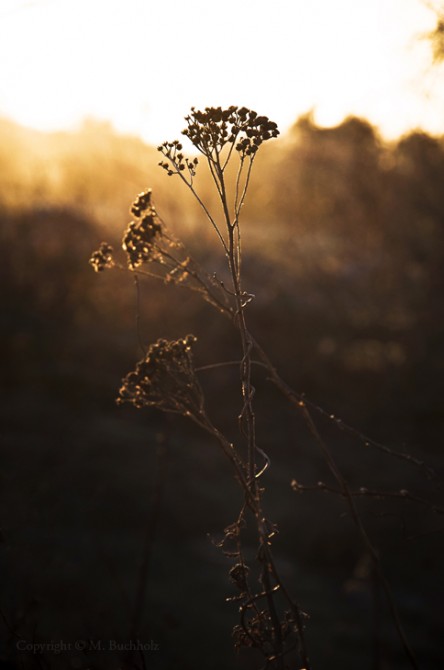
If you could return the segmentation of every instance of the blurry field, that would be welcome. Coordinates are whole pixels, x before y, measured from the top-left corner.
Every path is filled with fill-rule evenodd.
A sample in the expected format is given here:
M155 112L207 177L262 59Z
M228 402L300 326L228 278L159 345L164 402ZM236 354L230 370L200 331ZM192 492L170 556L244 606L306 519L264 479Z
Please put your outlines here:
M140 640L160 647L146 652L146 668L256 668L254 656L236 659L231 648L230 629L236 621L236 605L223 602L232 593L226 560L207 535L217 540L238 510L240 496L218 448L184 421L115 406L114 400L121 380L139 358L134 281L124 273L94 275L87 258L103 239L118 247L132 200L139 191L152 186L160 215L211 272L221 266L211 233L178 184L157 167L158 153L135 138L116 136L110 127L90 122L76 134L39 135L2 120L0 127L1 340L2 368L1 568L4 575L0 596L1 667L98 668L141 667L138 654L81 652L17 657L17 640ZM250 308L250 324L286 379L320 406L383 443L428 461L442 479L444 355L444 141L416 132L388 146L365 121L351 118L335 129L321 130L304 116L288 135L264 148L257 161L245 213L243 240L247 289L257 296ZM271 457L272 467L264 480L270 515L282 531L275 548L282 570L308 616L308 638L314 668L346 670L407 668L385 609L375 608L374 586L366 558L341 501L323 492L294 493L290 485L293 478L308 486L331 480L301 419L279 398L259 369L256 373L259 442ZM425 507L397 498L361 502L362 515L379 547L410 637L423 668L436 669L442 662L443 517ZM198 366L238 357L233 328L194 295L145 279L140 281L140 336L144 342L195 333ZM397 491L404 489L443 505L441 488L419 468L369 450L320 413L316 418L352 486ZM234 436L240 403L235 368L200 373L214 421ZM142 609L135 610L144 559L147 579ZM199 187L211 203L208 183L203 177ZM374 663L375 637L380 649L380 665Z

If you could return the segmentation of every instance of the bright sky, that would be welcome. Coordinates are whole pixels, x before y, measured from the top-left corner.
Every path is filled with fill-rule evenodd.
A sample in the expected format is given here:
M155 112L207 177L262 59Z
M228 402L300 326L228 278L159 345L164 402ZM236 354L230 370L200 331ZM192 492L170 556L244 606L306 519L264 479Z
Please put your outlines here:
M0 0L0 115L12 117L20 123L44 130L73 127L86 117L111 120L117 129L142 135L148 141L156 143L177 137L190 106L245 105L275 120L283 131L300 115L314 108L317 123L334 126L350 113L364 116L380 127L384 135L392 138L415 126L435 133L444 134L444 68L432 69L430 45L420 36L433 29L437 19L421 0L155 0Z

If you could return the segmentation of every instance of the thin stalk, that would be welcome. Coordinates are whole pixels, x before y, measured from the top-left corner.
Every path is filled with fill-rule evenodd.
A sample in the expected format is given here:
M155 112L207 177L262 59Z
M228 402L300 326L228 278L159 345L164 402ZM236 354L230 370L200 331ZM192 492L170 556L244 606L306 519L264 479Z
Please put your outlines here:
M262 511L261 494L256 475L256 427L253 400L255 390L252 384L252 354L254 341L249 332L245 315L246 304L242 288L241 265L241 242L239 218L249 185L254 156L250 156L247 174L243 173L245 156L240 157L241 162L236 181L232 221L230 215L230 208L224 173L234 147L234 140L227 157L222 163L220 147L215 141L210 149L207 141L197 147L206 158L213 181L219 196L228 237L226 241L206 206L195 191L192 181L187 180L176 167L176 172L194 195L217 233L226 254L233 290L234 308L223 311L233 317L241 340L242 359L240 363L240 379L243 404L239 419L241 431L246 436L247 448L246 464L240 457L236 449L218 429L214 427L203 411L185 413L200 426L218 440L224 452L234 467L236 475L245 493L245 503L253 512L259 547L258 559L262 565L262 576L263 592L253 595L247 591L248 598L241 608L241 620L244 631L255 643L267 655L267 664L272 663L276 670L285 670L284 656L287 652L275 597L276 592L282 592L290 607L296 622L300 648L300 654L306 668L309 668L303 632L302 615L284 588L273 561L270 546L271 534ZM251 631L245 620L249 608L261 597L267 600L267 614L270 618L272 630L271 639ZM263 615L259 610L258 617Z
M203 412L196 414L190 414L189 416L193 421L216 439L222 447L223 451L234 467L240 483L247 494L249 494L249 488L248 481L245 477L245 468L243 462L239 457L232 443L212 424L207 415ZM255 504L254 498L250 495L250 506Z
M227 316L232 316L232 310L221 302L214 296L205 284L202 282L202 287L198 287L187 284L186 285L179 283L175 284L175 286L192 291L204 296L205 300L219 311ZM165 282L165 276L164 276L138 269L136 270L128 270L131 272L137 271L137 273L143 276L159 279ZM126 268L121 268L122 270L126 270Z
M230 148L227 155L226 159L222 167L222 171L224 172L227 165L231 157L231 156L236 144L236 140L239 134L239 132L237 132L234 136L232 141L230 143Z
M244 309L242 302L242 294L240 284L238 280L234 256L233 235L233 230L230 228L230 242L229 263L235 295L236 309L236 320L241 339L243 358L241 364L241 379L242 393L244 404L241 415L246 417L247 429L248 453L249 476L252 487L254 486L255 476L255 452L256 448L255 429L255 417L252 403L253 391L251 383L251 355L252 345L246 323Z
M211 292L207 285L203 280L201 276L198 272L193 270L187 266L184 267L180 261L174 257L171 253L166 251L157 245L155 246L162 255L173 263L172 269L179 269L186 273L195 279L196 281L208 295L211 299L222 311L228 311L231 315L231 309L219 301Z
M224 249L226 254L228 253L228 249L225 241L214 219L205 204L200 197L194 187L192 181L188 181L185 177L180 170L177 169L175 164L169 159L171 163L175 169L175 175L176 173L190 190L205 213L208 219L215 230Z
M254 156L250 157L250 161L248 169L245 183L242 195L237 209L235 213L236 217L236 221L240 215L240 211L244 203L246 195L249 185L251 174L252 169L254 160Z
M380 559L377 551L370 539L361 519L351 491L347 483L335 461L329 448L321 436L305 403L296 397L294 393L281 378L263 350L258 344L254 344L259 356L267 366L271 376L271 380L291 402L296 404L301 411L309 429L320 449L333 476L336 480L342 493L347 501L353 522L357 528L363 543L370 555L374 564L377 575L385 593L386 599L400 642L411 665L414 670L419 670L419 665L407 639L391 589L383 571Z
M217 169L217 162L213 159L211 155L207 154L209 155L206 155L207 161L212 178L215 185L220 198L222 198L221 186L218 180ZM216 154L217 156L217 151L215 148Z
M239 205L239 195L240 181L243 169L245 162L245 158L241 156L240 164L236 180L235 191L235 198L234 207L235 217L233 222L233 226L236 232L236 259L237 271L239 280L240 280L241 270L241 237L239 223L240 208ZM250 170L251 168L251 161L250 163Z
M240 333L243 355L241 366L241 380L244 405L241 415L245 414L247 423L248 465L249 485L257 505L256 516L259 543L265 560L262 575L268 607L272 622L274 633L274 659L277 663L278 670L284 670L284 648L281 627L274 599L275 588L271 587L270 576L270 570L277 581L277 588L284 588L272 560L268 537L263 527L263 516L260 504L260 495L257 488L255 476L256 472L256 457L255 416L252 402L253 390L251 383L251 352L253 348L253 342L248 330L245 317L245 308L242 301L242 294L240 268L240 252L239 213L246 196L253 160L249 165L245 186L239 204L236 197L236 207L234 224L230 222L223 172L219 165L219 177L222 189L222 200L229 238L229 250L228 259L233 285L237 310L236 315L237 326ZM286 597L295 615L297 623L301 657L306 668L310 669L303 631L302 618L299 610L285 590ZM234 238L237 230L237 239Z
M240 182L245 162L245 158L242 156L240 160L239 167L236 178L235 189L234 209L235 213L235 216L237 219L236 214L237 216L239 210L238 206L239 200Z
M323 454L331 472L337 481L348 504L353 521L359 532L364 545L368 550L373 562L380 582L383 588L390 611L399 637L402 645L411 665L415 670L419 670L419 665L407 639L391 589L383 571L380 559L378 553L369 536L363 524L354 499L347 482L340 471L329 449L319 433L310 413L307 408L299 403L304 417L311 432Z
M228 201L223 172L218 158L218 172L222 193L222 203L228 235L228 262L233 286L236 308L236 321L240 335L243 357L241 365L241 383L244 405L241 416L245 415L247 426L248 460L249 478L253 495L257 496L255 477L255 452L256 448L255 427L255 417L252 402L253 392L251 382L251 355L252 345L245 318L242 296L241 279L239 275L236 260L236 250L233 227L230 220Z
M263 554L263 563L261 579L265 589L265 595L272 623L274 636L273 645L273 654L278 666L278 670L285 670L284 661L284 649L282 633L280 620L277 611L273 595L279 588L279 586L273 588L271 584L269 568L269 564L264 550L266 542L266 538L264 537L262 532L260 532L262 543L260 550Z
M310 670L311 666L309 662L307 645L305 637L302 612L300 608L291 597L281 579L275 565L274 560L270 546L267 545L265 550L267 554L267 560L274 578L276 582L288 603L295 618L297 627L297 633L299 641L299 653L304 666L304 670Z

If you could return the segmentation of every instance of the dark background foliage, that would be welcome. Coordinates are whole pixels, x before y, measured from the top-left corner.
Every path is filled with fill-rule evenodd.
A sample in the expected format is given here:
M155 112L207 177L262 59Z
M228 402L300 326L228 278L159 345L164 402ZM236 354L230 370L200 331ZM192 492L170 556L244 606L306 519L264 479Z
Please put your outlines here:
M16 640L137 639L158 644L159 650L145 653L149 668L256 667L254 655L234 658L229 637L237 606L223 602L233 591L226 573L230 565L206 535L219 539L238 509L240 494L216 445L182 420L114 405L120 380L141 356L140 339L145 345L160 337L197 336L196 365L237 359L237 341L231 325L198 298L179 288L141 278L138 300L132 276L118 271L94 275L87 258L104 238L117 248L136 192L152 186L160 214L211 272L222 265L212 232L176 182L157 169L158 154L135 138L116 136L110 127L90 122L77 134L40 135L3 121L0 126L0 185L2 321L2 570L5 577L0 595L3 667L21 660L25 667L132 667L138 654L73 653L40 657L16 654ZM442 498L437 480L427 478L425 470L365 447L365 438L343 431L330 413L385 444L430 463L441 477L443 424L444 148L443 140L417 131L387 144L366 121L352 117L333 129L320 129L306 115L285 136L260 150L244 215L243 235L246 288L256 294L248 315L252 328L290 384L327 412L314 414L352 486L399 492L402 488L437 502ZM331 481L301 418L277 395L259 368L255 374L260 442L273 464L264 481L269 509L281 532L276 547L279 563L308 618L308 638L314 668L407 668L363 550L341 499L319 491L296 494L289 485L294 478L307 485ZM443 661L440 625L442 595L442 518L434 511L399 498L361 501L361 512L377 544L422 668L435 668ZM240 403L235 366L200 373L213 420L234 436ZM203 177L199 188L212 203L209 183Z

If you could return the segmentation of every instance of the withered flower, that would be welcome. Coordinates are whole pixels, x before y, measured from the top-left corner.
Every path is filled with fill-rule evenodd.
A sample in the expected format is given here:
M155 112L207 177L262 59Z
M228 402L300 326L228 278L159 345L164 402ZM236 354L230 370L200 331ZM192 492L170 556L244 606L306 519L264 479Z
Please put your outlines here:
M133 269L138 267L143 263L150 260L155 256L154 251L154 243L156 238L161 234L162 228L153 203L151 189L138 195L130 210L136 219L130 222L124 234L122 245L127 254L129 267Z
M135 370L127 375L123 380L117 400L118 404L126 402L133 404L136 408L155 407L164 411L179 413L186 416L199 416L203 410L203 394L193 368L191 346L195 343L196 339L192 334L177 340L160 339L149 347L147 354L137 365Z
M101 242L99 249L94 252L89 260L90 264L96 272L100 272L106 269L113 267L114 263L112 254L114 249L106 242Z

